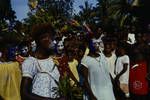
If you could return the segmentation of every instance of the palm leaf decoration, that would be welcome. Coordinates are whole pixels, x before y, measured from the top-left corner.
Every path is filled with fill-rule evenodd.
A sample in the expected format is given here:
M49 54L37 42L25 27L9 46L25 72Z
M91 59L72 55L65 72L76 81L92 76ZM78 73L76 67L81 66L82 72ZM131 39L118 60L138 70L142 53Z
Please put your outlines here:
M70 83L70 79L67 75L67 74L61 79L60 80L58 83L58 88L54 88L53 92L54 91L56 91L56 94L61 97L65 100L83 100L83 92L81 88L82 87L77 86L76 84L72 85Z
M134 0L131 2L130 2L127 0L112 0L109 5L108 10L107 8L109 18L111 18L118 22L118 25L121 29L124 25L129 24L130 24L135 21L136 18L135 17L132 13L132 8L135 6L139 6L138 1L139 0Z

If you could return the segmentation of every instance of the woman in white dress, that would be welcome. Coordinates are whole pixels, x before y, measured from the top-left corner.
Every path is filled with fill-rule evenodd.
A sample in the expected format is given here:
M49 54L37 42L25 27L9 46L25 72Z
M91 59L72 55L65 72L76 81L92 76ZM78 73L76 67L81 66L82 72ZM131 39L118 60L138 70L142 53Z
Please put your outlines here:
M33 38L35 39L37 46L34 56L32 56L28 58L23 62L22 67L22 73L21 92L21 96L22 100L58 100L56 99L60 97L55 93L58 92L56 88L58 87L57 84L57 83L59 80L60 75L58 70L54 63L50 53L51 49L50 51L51 38L53 31L52 32L53 28L48 24L42 24L35 26L33 29Z
M89 100L115 100L115 99L112 86L111 80L109 74L109 72L107 68L108 65L105 58L103 54L100 54L98 50L99 50L99 47L93 44L96 44L91 42L90 45L90 51L87 57L86 55L82 60L81 65L82 63L82 70L81 68L85 81L84 79L84 84L85 88L88 93L89 97Z

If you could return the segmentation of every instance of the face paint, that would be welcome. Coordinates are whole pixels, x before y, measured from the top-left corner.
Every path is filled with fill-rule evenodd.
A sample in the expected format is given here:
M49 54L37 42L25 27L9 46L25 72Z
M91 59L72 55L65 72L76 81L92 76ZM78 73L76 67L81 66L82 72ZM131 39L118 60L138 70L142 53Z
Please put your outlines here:
M57 48L61 50L64 49L64 46L62 41L59 41L58 45L57 43Z
M99 40L94 38L93 40L92 38L93 46L97 48L98 46L98 49L100 45L100 41Z
M32 53L33 52L35 52L36 48L36 44L34 40L33 42L31 42Z
M23 47L21 50L21 54L26 55L27 55L29 50L27 46Z
M94 47L96 47L96 49L100 49L98 50L102 51L104 50L104 45L102 40L98 39L94 39L96 38L92 39Z
M57 51L58 53L62 53L64 49L64 46L62 41L59 41L57 45Z

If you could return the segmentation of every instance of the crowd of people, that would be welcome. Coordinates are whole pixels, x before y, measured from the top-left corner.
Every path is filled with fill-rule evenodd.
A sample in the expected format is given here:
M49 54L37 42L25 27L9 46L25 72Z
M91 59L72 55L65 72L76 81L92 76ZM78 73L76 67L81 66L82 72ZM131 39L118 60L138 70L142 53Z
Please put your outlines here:
M0 49L0 64L17 61L20 65L22 76L20 87L21 100L86 100L150 100L150 83L149 85L150 77L150 43L150 34L142 32L138 33L133 33L132 31L108 32L100 27L97 27L93 29L88 27L84 25L85 31L70 31L56 32L50 23L36 24L32 29L32 41L22 41L20 44L9 49L4 45ZM71 92L65 94L62 90L68 88L69 86L68 92L70 88L76 87L79 91L76 97L79 96L81 97L73 99L71 96ZM62 81L67 83L65 85L61 90L61 86ZM1 98L5 100L5 96ZM69 83L68 85L67 80Z

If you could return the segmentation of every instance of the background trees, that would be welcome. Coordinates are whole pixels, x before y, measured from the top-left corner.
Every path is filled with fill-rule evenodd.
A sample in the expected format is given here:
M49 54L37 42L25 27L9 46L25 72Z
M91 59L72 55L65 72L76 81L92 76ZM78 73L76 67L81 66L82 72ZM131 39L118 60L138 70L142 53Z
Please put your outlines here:
M52 24L57 25L55 24L60 23L62 22L66 19L68 19L72 17L73 4L73 0L29 0L30 13L29 11L28 16L29 17L25 19L25 24L32 26L33 24L40 23L49 22L49 20Z
M15 13L12 9L11 6L10 0L0 0L0 12L1 12L0 16L0 20L10 20L10 21L15 19L16 18Z
M148 13L148 9L150 8L150 1L148 0L97 0L97 2L96 6L95 6L88 2L88 0L83 4L85 5L80 5L80 12L75 14L73 6L74 0L28 0L29 2L28 4L30 8L28 15L27 19L26 17L19 25L21 26L18 26L19 21L16 21L16 17L14 12L11 7L10 0L0 0L0 34L7 33L6 37L15 37L22 39L21 37L25 38L24 37L24 35L28 37L30 33L31 28L34 24L47 22L51 22L56 29L60 30L65 24L68 20L73 19L77 20L79 24L87 23L88 24L95 27L101 27L107 30L112 31L124 29L125 27L129 25L134 26L140 31L146 30L147 26L150 22L150 13ZM20 28L16 29L16 26ZM10 35L14 34L14 36ZM7 39L10 40L12 39Z
M15 13L12 9L11 6L10 0L0 0L0 31L1 33L2 29L7 27L7 25L6 20L10 21L10 22L14 20L16 18Z
M10 0L0 0L0 36L1 40L0 42L5 40L5 42L10 42L11 44L11 42L16 40L18 39L17 35L15 31L13 31L13 27L15 26L15 21L16 17L15 15L15 11L12 10L11 4Z

